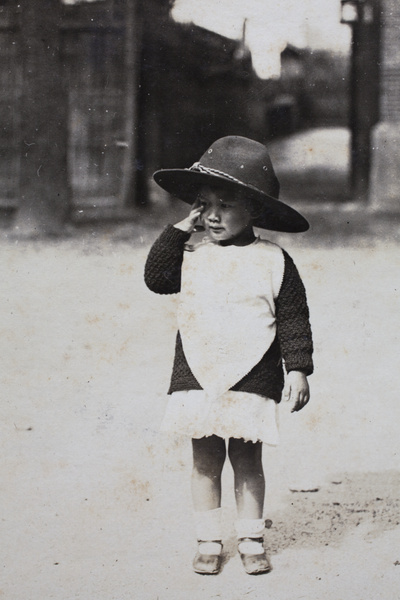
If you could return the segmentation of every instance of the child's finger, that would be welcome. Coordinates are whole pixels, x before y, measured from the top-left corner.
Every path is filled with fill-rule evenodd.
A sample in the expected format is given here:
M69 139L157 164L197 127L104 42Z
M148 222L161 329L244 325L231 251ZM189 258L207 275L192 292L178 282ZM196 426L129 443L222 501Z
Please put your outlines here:
M195 223L197 219L199 219L201 215L201 211L198 209L192 209L189 214L187 218L190 222L190 223L194 224Z
M301 409L302 397L301 393L297 392L296 394L293 394L293 404L291 412L295 412Z
M196 219L200 217L204 209L202 206L198 206L196 207L192 207L192 209L190 212L190 217Z
M302 396L300 396L295 403L293 407L291 412L295 412L299 411L308 403L309 399L310 398L306 395Z
M200 209L203 210L203 205L200 199L197 198L195 202L194 202L192 206L192 210Z
M291 387L290 385L286 385L283 392L284 399L285 401L289 401L291 396Z

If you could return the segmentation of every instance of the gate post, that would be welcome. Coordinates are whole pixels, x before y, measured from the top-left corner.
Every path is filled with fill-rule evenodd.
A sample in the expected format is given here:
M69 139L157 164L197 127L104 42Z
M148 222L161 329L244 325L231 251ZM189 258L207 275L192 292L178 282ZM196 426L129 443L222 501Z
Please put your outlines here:
M62 6L60 0L30 0L22 3L21 12L20 47L22 66L21 128L20 141L21 162L20 173L20 201L13 232L16 236L35 237L60 234L68 213L70 201L67 167L67 123L68 100L65 92L60 54L60 26Z
M372 140L372 164L370 194L370 205L373 210L385 212L400 212L400 39L398 33L400 26L400 4L398 0L382 0L382 32L381 61L380 102L380 120L374 129Z
M354 200L366 200L368 195L371 163L371 131L379 119L379 73L380 27L381 21L380 0L341 0L342 10L342 17L341 22L350 25L352 29L351 58L351 80L349 122L351 133L351 171L350 175L352 196Z

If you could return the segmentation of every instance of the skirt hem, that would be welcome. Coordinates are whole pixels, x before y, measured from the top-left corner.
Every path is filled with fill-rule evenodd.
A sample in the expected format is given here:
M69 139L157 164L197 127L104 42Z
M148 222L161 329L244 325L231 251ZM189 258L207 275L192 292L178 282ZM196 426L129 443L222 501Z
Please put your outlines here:
M165 414L160 430L163 432L198 439L215 435L224 439L234 438L254 442L261 442L271 446L277 446L279 442L279 435L277 419L278 404L273 400L253 394L230 391L217 398L211 399L202 391L191 390L182 392L176 392L170 396Z

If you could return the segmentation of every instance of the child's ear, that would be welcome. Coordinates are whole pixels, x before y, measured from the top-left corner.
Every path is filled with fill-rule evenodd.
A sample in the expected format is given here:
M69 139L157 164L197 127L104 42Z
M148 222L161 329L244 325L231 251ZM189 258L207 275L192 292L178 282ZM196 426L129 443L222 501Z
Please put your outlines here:
M263 211L263 209L261 203L257 202L254 200L248 200L248 209L250 213L253 220L258 218L262 215Z

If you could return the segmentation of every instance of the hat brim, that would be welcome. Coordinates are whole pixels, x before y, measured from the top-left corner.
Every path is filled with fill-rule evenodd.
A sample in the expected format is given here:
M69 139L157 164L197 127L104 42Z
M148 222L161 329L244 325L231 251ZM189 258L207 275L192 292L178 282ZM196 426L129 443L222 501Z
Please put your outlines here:
M223 185L226 189L239 190L244 190L247 198L256 200L262 207L262 214L254 219L254 227L281 232L298 233L307 231L310 227L308 221L297 211L278 199L272 197L261 191L246 184L230 180L226 177L200 172L192 171L188 169L163 169L155 172L153 176L157 184L166 191L189 204L193 204L201 187L208 186Z

